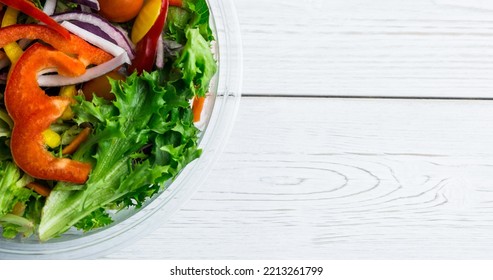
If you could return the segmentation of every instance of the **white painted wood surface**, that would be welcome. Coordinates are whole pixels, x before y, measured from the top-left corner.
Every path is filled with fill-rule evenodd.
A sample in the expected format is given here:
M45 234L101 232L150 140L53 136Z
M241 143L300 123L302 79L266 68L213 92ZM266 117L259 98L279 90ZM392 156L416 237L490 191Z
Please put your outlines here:
M286 0L236 0L244 40L245 66L245 90L246 94L265 95L279 94L292 95L373 96L423 96L446 97L493 97L493 20L493 11L436 4L446 1L420 0Z
M357 259L418 258L476 259L493 257L493 100L464 100L463 98L493 98L493 12L488 10L438 5L433 1L417 0L332 0L284 1L236 0L244 37L245 67L245 92L236 126L224 153L204 185L171 221L138 242L105 257L112 259ZM433 97L438 99L335 98L329 96ZM453 96L462 100L439 99Z
M200 190L168 224L136 244L108 257L114 258L231 259L297 258L301 259L330 258L446 258L493 257L493 158L491 121L493 117L493 101L455 101L348 99L245 98L232 139L216 168Z

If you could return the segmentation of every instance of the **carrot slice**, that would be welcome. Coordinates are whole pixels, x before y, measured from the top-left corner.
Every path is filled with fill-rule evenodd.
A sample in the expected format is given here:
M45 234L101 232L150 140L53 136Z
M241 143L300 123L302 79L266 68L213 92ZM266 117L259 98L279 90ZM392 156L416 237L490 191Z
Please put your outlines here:
M66 155L71 154L73 154L84 141L86 141L89 136L91 132L91 129L89 128L84 128L74 139L71 143L62 150L62 154Z
M201 114L204 106L205 98L206 97L195 97L193 101L192 109L193 115L193 121L195 122L199 122L201 118Z
M52 190L45 186L35 182L28 183L26 187L34 191L40 195L44 197L48 197Z

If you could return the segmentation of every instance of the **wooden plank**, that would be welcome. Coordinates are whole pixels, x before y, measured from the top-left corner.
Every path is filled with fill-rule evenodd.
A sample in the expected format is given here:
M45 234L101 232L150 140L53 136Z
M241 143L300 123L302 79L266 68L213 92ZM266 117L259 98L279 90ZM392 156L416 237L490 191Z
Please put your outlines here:
M277 1L251 0L235 0L243 35L245 75L244 92L250 95L272 95L363 96L442 97L493 98L493 11L446 5L447 1L417 0L412 1L402 0L312 0L308 1L286 0L281 4Z
M483 101L403 100L345 99L245 98L234 133L225 152L204 185L188 204L160 229L131 246L108 256L109 258L158 259L261 259L446 258L493 258L493 131L490 124L493 119L493 102Z

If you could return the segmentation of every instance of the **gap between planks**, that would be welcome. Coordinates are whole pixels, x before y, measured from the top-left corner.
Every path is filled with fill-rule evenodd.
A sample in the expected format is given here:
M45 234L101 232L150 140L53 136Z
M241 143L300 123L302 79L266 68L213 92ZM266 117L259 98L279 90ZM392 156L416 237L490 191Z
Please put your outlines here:
M369 96L347 95L324 95L302 94L295 95L291 94L263 94L243 93L241 97L248 98L297 98L322 99L384 99L407 100L449 100L482 101L493 101L493 97L489 98L490 97L435 97L431 96L427 97L409 96Z

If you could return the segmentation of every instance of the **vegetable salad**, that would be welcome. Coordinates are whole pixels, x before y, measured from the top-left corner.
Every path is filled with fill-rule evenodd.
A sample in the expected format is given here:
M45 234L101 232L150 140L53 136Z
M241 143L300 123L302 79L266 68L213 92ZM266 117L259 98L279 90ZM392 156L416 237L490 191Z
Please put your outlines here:
M200 156L201 151L198 147L199 130L197 126L210 83L217 70L217 64L211 50L211 44L214 39L209 23L209 8L204 0L0 0L0 208L0 230L4 238L25 238L34 236L43 242L56 237L71 229L87 232L111 224L113 214L123 209L142 206L146 200L163 190L186 165Z

